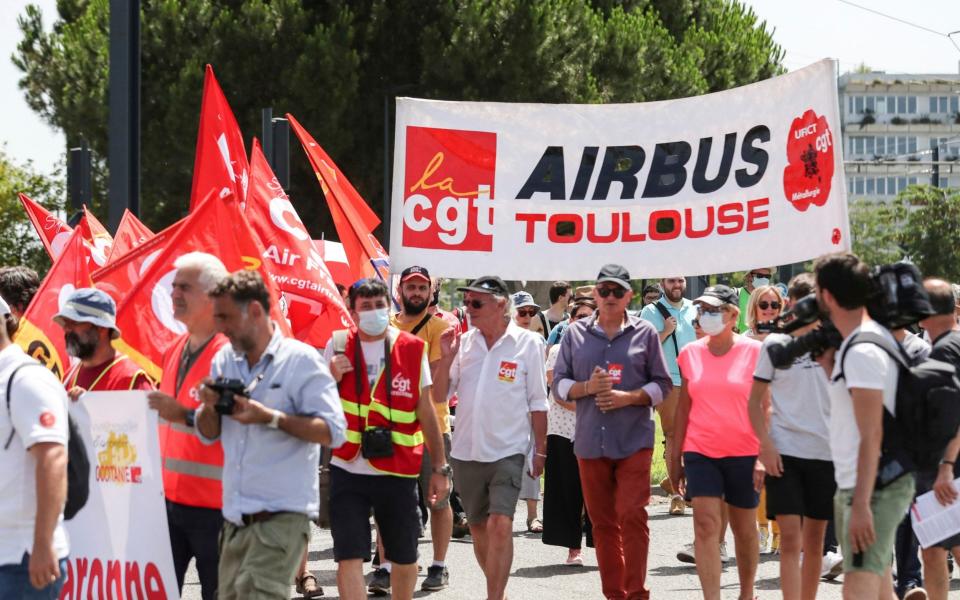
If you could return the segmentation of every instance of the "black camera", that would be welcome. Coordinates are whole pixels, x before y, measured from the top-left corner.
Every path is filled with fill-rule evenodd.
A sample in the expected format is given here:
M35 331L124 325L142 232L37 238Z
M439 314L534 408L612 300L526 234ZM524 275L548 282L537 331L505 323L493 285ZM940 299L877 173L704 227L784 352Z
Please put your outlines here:
M767 332L790 333L820 320L820 326L805 334L792 339L772 342L767 347L768 354L774 367L780 369L788 368L799 358L808 353L815 359L831 348L839 348L844 338L833 324L821 312L814 294L810 294L795 303L792 308L784 313L775 321L763 324L768 327ZM758 331L762 330L758 323Z
M921 274L916 266L907 262L899 262L876 267L872 274L873 292L867 303L867 309L870 317L888 329L898 329L914 324L935 312L929 300L929 296L923 286Z
M390 429L383 427L372 427L367 429L362 433L361 442L361 454L365 459L378 458L385 458L393 456L394 450L392 440L392 433Z
M236 402L235 395L246 396L248 393L244 384L241 380L219 377L212 383L206 386L214 390L220 395L215 405L215 411L221 415L229 415L233 414Z

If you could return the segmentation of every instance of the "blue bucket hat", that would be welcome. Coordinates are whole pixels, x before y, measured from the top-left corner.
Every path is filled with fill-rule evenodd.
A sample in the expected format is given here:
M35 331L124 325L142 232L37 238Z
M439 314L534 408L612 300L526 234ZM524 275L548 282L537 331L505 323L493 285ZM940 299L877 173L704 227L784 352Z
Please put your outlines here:
M535 302L531 294L524 291L513 293L512 299L514 307L517 308L533 306L539 309L540 308Z
M78 322L87 322L99 327L111 329L111 339L119 338L121 333L116 324L116 305L113 299L103 291L93 288L79 288L69 295L53 319L58 325L63 326L63 320L68 319Z

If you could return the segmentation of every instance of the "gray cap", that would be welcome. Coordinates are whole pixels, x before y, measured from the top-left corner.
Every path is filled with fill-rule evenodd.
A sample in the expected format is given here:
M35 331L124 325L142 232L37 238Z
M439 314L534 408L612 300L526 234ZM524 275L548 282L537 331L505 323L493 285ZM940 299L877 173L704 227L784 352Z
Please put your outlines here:
M93 288L79 288L69 295L53 319L59 325L63 326L63 320L67 319L78 322L87 322L99 327L107 328L113 330L110 337L114 339L120 337L120 331L116 325L116 305L113 299L103 291Z
M512 295L512 301L515 308L531 306L538 308L541 308L535 302L531 294L523 290Z

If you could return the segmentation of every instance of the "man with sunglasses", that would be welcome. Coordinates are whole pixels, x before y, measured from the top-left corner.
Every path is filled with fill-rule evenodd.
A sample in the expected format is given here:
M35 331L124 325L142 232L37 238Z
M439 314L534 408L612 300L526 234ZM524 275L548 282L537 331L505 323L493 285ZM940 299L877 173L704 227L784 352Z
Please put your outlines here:
M746 319L749 300L750 296L755 289L766 285L770 285L772 276L775 271L774 267L763 267L751 269L744 278L744 287L738 289L740 314L737 325L737 331L741 333L745 332L748 327Z
M553 391L557 398L576 402L576 422L574 450L578 460L585 501L592 523L604 598L647 599L650 593L645 584L649 543L649 528L646 508L650 495L650 470L655 432L650 410L662 403L673 387L656 330L649 322L628 314L626 310L633 297L628 270L619 265L607 264L600 270L594 292L598 307L596 315L571 324L563 337L554 371Z
M442 356L434 382L435 397L444 398L455 392L458 396L457 418L451 454L456 486L467 514L477 560L486 578L488 600L503 600L513 557L512 526L532 430L534 454L528 474L537 479L542 473L546 456L547 404L543 339L536 333L520 328L511 319L511 300L505 284L498 276L483 276L458 290L465 292L465 302L473 328L459 337L453 327L441 335Z
M697 316L697 311L692 301L684 297L686 286L686 279L682 276L662 278L659 283L663 293L657 301L644 307L640 314L641 318L651 323L658 332L667 366L673 385L663 402L656 408L664 435L664 455L669 458L672 447L674 427L674 415L679 398L681 379L677 358L683 347L697 339L693 323ZM682 497L674 491L668 477L661 482L661 487L671 495L671 500L669 514L674 515L683 515L685 511L685 504Z

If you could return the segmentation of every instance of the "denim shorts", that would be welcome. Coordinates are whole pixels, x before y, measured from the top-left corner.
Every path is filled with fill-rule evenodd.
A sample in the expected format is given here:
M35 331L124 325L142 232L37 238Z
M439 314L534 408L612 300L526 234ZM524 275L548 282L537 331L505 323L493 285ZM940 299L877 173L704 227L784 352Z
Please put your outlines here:
M4 599L43 600L55 600L59 598L61 590L66 580L67 568L67 558L59 559L60 578L40 590L35 589L30 582L29 567L29 554L25 552L20 564L9 564L0 566L0 598Z
M759 503L759 494L753 487L753 472L757 457L751 456L712 458L696 452L683 452L684 470L687 482L687 497L691 499L697 497L720 497L728 504L736 508L755 509Z

